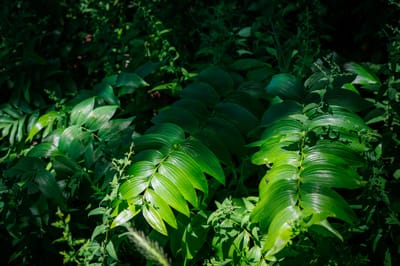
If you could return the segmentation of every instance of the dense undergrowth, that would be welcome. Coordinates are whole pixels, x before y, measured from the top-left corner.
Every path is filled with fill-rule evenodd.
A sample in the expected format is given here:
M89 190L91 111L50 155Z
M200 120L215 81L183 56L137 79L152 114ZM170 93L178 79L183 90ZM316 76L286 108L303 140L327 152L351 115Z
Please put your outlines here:
M1 262L11 265L387 265L399 264L399 194L400 60L400 3L393 1L350 3L331 1L199 1L100 1L84 0L73 3L66 1L5 1L0 18L0 81L2 92L0 111L0 210ZM385 13L383 18L370 14L369 10Z

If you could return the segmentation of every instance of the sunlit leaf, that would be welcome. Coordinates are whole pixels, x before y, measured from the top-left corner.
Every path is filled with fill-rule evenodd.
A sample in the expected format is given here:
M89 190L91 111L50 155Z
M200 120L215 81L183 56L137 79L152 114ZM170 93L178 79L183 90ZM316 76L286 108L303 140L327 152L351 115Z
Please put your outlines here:
M172 164L169 162L163 162L159 167L158 169L159 173L163 175L169 179L178 189L185 199L193 205L193 206L198 207L198 203L199 204L195 190L188 176L190 174L183 171L176 166Z
M122 225L130 220L137 215L140 211L140 210L135 211L135 212L130 209L132 208L129 208L122 210L114 219L110 227L113 228Z
M154 190L158 195L164 199L166 203L178 211L187 216L189 216L190 212L186 201L178 189L173 182L162 174L155 173L151 180L151 185Z
M94 107L94 97L87 99L74 106L74 107L71 112L70 117L71 124L80 126L84 124L88 118Z
M143 208L143 215L147 223L153 228L160 233L167 236L168 234L165 224L159 212L150 204L146 204Z
M144 194L144 198L147 202L149 204L154 207L155 210L159 213L161 217L167 224L176 229L177 227L177 222L173 212L162 196L157 194L154 190L150 189L148 189Z
M87 119L85 123L85 126L89 129L95 131L99 129L112 118L118 107L119 106L113 105L114 106L109 105L111 106L102 106L95 109L91 112L89 114Z
M380 81L376 75L369 71L364 67L358 64L354 63L349 63L345 64L345 69L350 72L358 75L352 83L355 84L365 85L378 84L380 83Z
M225 184L225 178L224 173L218 160L214 154L205 146L202 143L195 139L190 139L180 144L177 150L187 154L193 159L201 170L206 173L213 177L222 184Z
M208 193L208 184L206 178L198 164L191 157L184 153L179 151L175 151L171 153L167 160L169 162L188 174L189 179L193 186L195 188L200 190L206 194Z
M58 112L54 111L50 111L39 118L33 126L29 132L26 140L27 142L31 141L34 137L36 135L44 128L48 126L57 119L60 115Z

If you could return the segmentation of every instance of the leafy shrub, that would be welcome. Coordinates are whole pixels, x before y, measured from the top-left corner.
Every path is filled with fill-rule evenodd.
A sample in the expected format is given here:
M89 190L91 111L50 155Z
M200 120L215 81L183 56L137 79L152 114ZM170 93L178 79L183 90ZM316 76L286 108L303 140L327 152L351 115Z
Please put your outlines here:
M395 264L398 260L399 199L396 195L399 176L397 152L399 119L398 58L398 26L391 26L388 38L389 64L345 63L334 53L319 55L323 48L317 22L324 26L325 2L256 1L251 3L214 1L208 6L201 2L178 1L182 6L166 5L166 1L85 1L73 4L63 1L34 5L25 1L6 2L2 11L1 25L13 25L15 29L2 30L0 84L6 93L0 108L1 169L0 190L0 234L4 240L2 259L11 265L27 264L130 265L134 264L189 265L342 265ZM45 9L51 5L54 15L46 14ZM179 9L183 16L175 16Z

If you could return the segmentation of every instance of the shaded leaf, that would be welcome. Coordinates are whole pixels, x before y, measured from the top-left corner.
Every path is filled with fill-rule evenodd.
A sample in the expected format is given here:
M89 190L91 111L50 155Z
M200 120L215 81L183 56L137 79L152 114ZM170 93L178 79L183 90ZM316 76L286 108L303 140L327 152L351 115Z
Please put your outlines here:
M281 97L283 99L296 100L300 101L303 97L305 92L305 88L297 79L297 78L290 74L283 73L281 74L277 74L273 76L269 84L266 88L267 93L272 95Z

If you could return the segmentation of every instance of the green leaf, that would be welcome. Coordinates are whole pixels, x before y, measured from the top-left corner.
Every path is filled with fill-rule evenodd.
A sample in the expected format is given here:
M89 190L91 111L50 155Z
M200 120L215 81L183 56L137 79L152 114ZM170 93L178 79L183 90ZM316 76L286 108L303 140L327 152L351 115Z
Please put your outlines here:
M185 153L176 150L171 153L167 160L169 162L188 174L189 179L194 188L198 189L203 192L207 195L208 191L208 185L207 180L201 169L197 163L189 156Z
M202 71L197 75L198 80L209 83L214 89L222 95L225 95L232 91L234 87L234 83L233 80L229 74L225 71L220 68L214 67L215 68L210 68Z
M127 200L134 198L143 192L150 184L150 177L155 173L156 169L154 164L148 161L140 161L135 163L129 168L127 172L130 176L129 179L122 184L119 189L122 197Z
M303 164L304 170L300 172L301 178L303 184L312 183L317 183L322 186L328 187L353 189L361 187L363 184L361 178L355 170L347 167L340 167L340 165L336 164L334 158L328 163L322 163L317 161L313 161L307 164Z
M60 115L58 112L54 111L51 111L41 116L36 122L29 132L26 141L27 142L31 141L42 129L52 124L56 119L60 117Z
M215 178L216 180L222 184L225 184L225 178L224 173L220 164L216 156L205 146L199 141L193 138L191 138L184 142L179 145L176 150L180 151L190 156L196 163L201 170Z
M267 251L263 258L271 261L275 261L277 259L273 256L283 249L291 240L294 236L293 228L296 221L301 215L301 211L297 207L291 206L285 207L287 208L282 208L280 212L276 214L272 222L267 234L266 241L265 239L263 250Z
M258 119L249 111L245 108L237 104L233 103L226 102L224 103L220 103L215 106L215 111L216 115L225 119L235 125L235 127L239 129L243 134L247 134L249 131L254 129L258 124Z
M260 199L253 211L251 215L251 220L254 222L259 222L262 228L268 227L274 218L280 211L290 207L296 206L298 199L298 183L295 178L285 179L281 179L277 181L270 185L266 184L264 186L265 180L261 181L262 186L260 186Z
M341 128L341 130L355 131L359 131L363 129L369 130L369 128L360 117L352 113L348 112L344 110L340 111L341 110L336 110L330 114L324 114L312 119L309 125L309 130L313 130L318 127L326 127L330 126L332 127Z
M187 110L183 108L177 106L173 106L169 108L162 111L156 116L151 120L154 124L171 123L173 123L179 126L184 130L187 132L193 132L198 129L199 125L199 122L193 114Z
M85 123L85 126L90 130L95 131L99 129L110 120L116 111L116 109L119 107L115 105L111 106L102 106L95 109L89 114Z
M144 194L144 198L160 215L164 221L172 227L176 229L177 227L177 222L175 217L171 209L164 199L154 191L152 189L148 189Z
M115 217L110 227L111 229L124 224L130 220L137 215L140 211L140 209L133 211L132 208L128 208L123 210Z
M169 179L178 189L185 199L189 202L195 207L199 207L199 204L195 190L189 178L189 173L186 173L174 165L169 162L163 162L158 169L159 173L163 175Z
M82 126L87 120L94 107L94 97L93 97L83 101L78 104L72 109L70 117L71 123L73 125L75 125Z
M48 158L58 149L57 146L56 146L51 143L41 143L37 145L36 145L28 152L27 156L29 157Z
M65 208L66 206L65 199L60 188L57 183L55 177L48 171L44 169L41 169L36 172L35 179L34 179L37 184L39 189L45 196L54 200L61 208Z
M304 87L297 79L297 78L290 74L283 73L281 74L277 74L273 76L269 84L266 88L267 93L272 95L281 97L283 99L296 100L301 101L304 95L305 91Z
M298 102L289 100L279 103L275 104L269 107L262 117L262 122L260 123L264 126L266 126L273 123L273 122L288 118L290 115L294 114L299 113L303 110L301 106Z
M141 136L133 137L134 144L135 146L135 150L140 151L147 149L156 149L163 153L163 154L167 154L173 147L175 145L181 142L185 139L185 134L182 128L177 125L170 123L160 123L150 128L145 134Z
M93 86L96 92L96 96L97 95L105 100L108 104L115 105L120 105L120 101L119 100L116 96L112 85L109 80L104 80L99 83Z
M114 245L112 241L109 241L106 246L106 250L108 254L112 258L117 261L118 261L118 258L117 253L114 247Z
M98 136L105 141L113 139L120 135L122 131L128 128L131 124L134 118L128 118L124 119L114 119L107 122L103 124L100 128L98 132Z
M83 131L81 127L77 125L73 125L65 129L60 137L58 146L60 151L67 153L72 159L78 159L85 151L87 147L87 143L90 141L91 137L90 133L86 131Z
M369 85L380 84L380 81L377 76L372 73L362 66L358 64L354 63L348 63L346 64L345 65L345 70L346 70L357 75L357 77L353 80L352 84Z
M126 73L121 73L118 77L116 84L116 87L123 87L118 91L118 96L127 95L125 94L130 94L136 91L137 88L145 87L150 85L141 77L135 73L130 73L124 72Z
M324 213L328 217L334 217L342 220L348 223L352 224L356 220L356 216L353 211L350 207L348 203L336 192L324 186L317 183L312 184L304 184L301 188L300 194L301 200L300 206L307 210L312 210L316 213Z
M147 223L153 228L160 233L166 236L168 236L168 232L166 228L165 224L160 214L152 205L148 204L145 204L143 208L143 215Z
M203 103L207 106L213 106L219 102L219 96L215 89L211 86L208 84L204 82L196 82L187 86L182 90L181 95L182 99L188 99L197 100Z
M151 185L154 190L158 195L164 199L166 203L178 211L185 215L189 217L190 213L187 203L182 195L174 183L169 179L163 175L158 173L155 173L151 180Z

